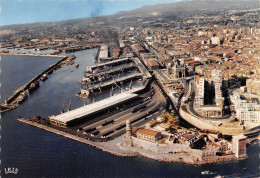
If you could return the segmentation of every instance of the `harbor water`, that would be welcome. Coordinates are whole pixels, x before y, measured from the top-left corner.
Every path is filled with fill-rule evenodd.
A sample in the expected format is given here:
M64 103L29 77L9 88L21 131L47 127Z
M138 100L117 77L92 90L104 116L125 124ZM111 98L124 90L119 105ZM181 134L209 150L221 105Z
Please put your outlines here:
M79 64L78 68L73 65L69 66L65 66L48 75L48 79L40 82L40 87L36 90L28 95L28 98L17 108L9 112L1 114L1 177L13 176L10 174L6 175L4 169L9 167L18 169L17 177L213 177L219 175L227 177L260 177L260 144L252 144L247 147L248 158L244 160L224 162L197 166L178 163L170 163L157 161L141 157L130 158L124 157L118 157L102 151L90 146L40 129L17 121L20 116L25 117L41 116L46 117L53 115L59 114L64 102L66 107L72 101L71 107L72 109L82 106L85 100L76 96L82 86L78 81L82 79L86 67L94 64L92 56L96 54L97 49L89 49L68 54L76 56L75 63ZM56 62L58 58L35 57L19 56L7 56L1 56L1 73L0 77L1 81L1 101L12 94L12 92L27 82L50 65ZM95 100L104 99L105 95L96 96ZM202 171L209 171L207 175L201 175ZM87 102L92 102L90 97Z

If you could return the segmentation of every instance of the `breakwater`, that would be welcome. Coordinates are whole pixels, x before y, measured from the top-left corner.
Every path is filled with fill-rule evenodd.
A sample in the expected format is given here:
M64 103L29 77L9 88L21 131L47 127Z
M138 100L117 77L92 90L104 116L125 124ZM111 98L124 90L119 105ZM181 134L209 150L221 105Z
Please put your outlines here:
M22 56L27 56L42 57L48 57L61 58L65 58L66 56L57 55L53 55L47 54L46 55L42 54L36 54L24 53L26 54L22 53L8 53L0 52L0 55L7 55Z
M109 146L105 146L101 144L103 143L97 142L93 142L84 138L79 137L63 131L55 129L56 128L48 127L48 126L37 123L38 122L29 121L29 119L25 118L19 118L18 121L34 126L50 132L63 136L67 138L69 138L78 141L82 143L84 143L102 150L103 151L107 152L114 155L120 156L124 156L131 157L140 155L137 153L131 153L126 151L120 150L122 151L115 151L111 149L109 149Z
M35 89L39 86L39 82L40 80L44 80L47 76L49 74L53 72L53 70L55 70L59 68L64 65L69 65L73 64L72 60L75 59L75 56L68 56L64 57L60 60L54 64L50 65L47 69L37 75L32 79L24 85L16 90L15 90L13 95L8 98L1 104L0 105L0 112L5 112L14 109L18 107L20 102L22 102L25 98L26 100L27 94L28 92Z

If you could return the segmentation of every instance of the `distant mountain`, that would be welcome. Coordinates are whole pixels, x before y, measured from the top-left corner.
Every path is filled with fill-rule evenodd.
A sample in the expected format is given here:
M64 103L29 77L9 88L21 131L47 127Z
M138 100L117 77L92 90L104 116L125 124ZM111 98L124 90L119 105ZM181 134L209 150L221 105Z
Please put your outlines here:
M116 14L104 17L98 17L75 19L62 21L58 22L36 23L32 24L16 25L12 25L4 26L0 27L1 30L8 30L15 31L23 29L30 29L36 27L40 28L43 27L48 27L50 28L57 25L63 27L77 25L86 26L92 23L92 24L97 22L112 23L121 19L127 20L128 19L141 17L142 18L147 18L155 16L159 17L168 16L174 16L178 17L180 14L183 15L187 13L196 12L200 13L202 12L213 11L232 10L241 9L260 8L259 0L188 0L186 1L166 4L162 4L147 6L142 7L135 10L116 13Z
M238 9L260 8L260 5L259 0L188 0L190 1L178 2L179 3L162 4L147 6L134 10L126 12L124 12L118 13L112 16L117 17L143 17L160 16L164 16L177 15L180 13L184 13L197 11L204 10L217 10Z

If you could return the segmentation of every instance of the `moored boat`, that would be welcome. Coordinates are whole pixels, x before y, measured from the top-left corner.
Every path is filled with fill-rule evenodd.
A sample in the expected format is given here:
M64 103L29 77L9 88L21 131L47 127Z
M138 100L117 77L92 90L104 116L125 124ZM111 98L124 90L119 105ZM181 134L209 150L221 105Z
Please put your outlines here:
M45 74L43 74L41 78L42 82L43 81L47 79L47 75Z
M26 93L22 92L18 97L18 99L17 97L18 103L19 103L25 100L27 97Z
M202 171L201 174L204 175L209 175L210 171Z
M38 86L39 88L39 81L37 81L33 83L32 82L29 88L29 91L31 91L37 88Z

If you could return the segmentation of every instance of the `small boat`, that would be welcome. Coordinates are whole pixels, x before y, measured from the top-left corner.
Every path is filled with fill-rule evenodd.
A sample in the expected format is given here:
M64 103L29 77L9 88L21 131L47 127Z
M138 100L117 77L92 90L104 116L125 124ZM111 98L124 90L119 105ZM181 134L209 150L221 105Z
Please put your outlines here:
M218 175L213 178L224 178L224 176Z
M29 91L33 91L34 90L38 87L39 87L39 81L37 81L35 82L30 84Z
M43 74L41 78L42 82L43 81L47 79L47 75L45 74Z
M17 97L19 103L23 101L27 98L27 95L23 92L19 95L18 99Z
M210 171L202 171L201 174L204 175L209 175Z
M79 66L78 62L75 66L75 67L79 67Z

